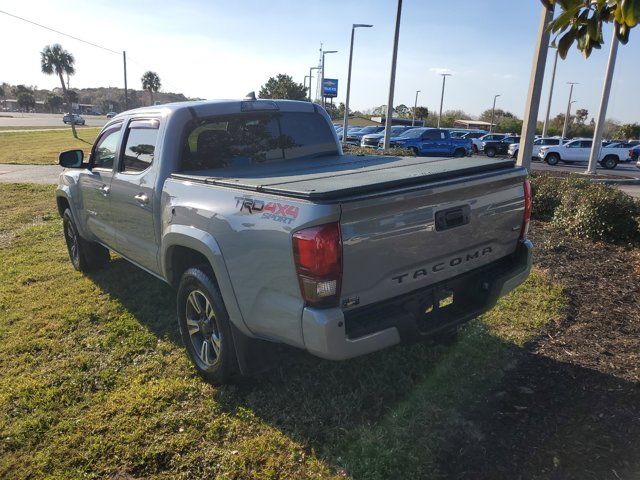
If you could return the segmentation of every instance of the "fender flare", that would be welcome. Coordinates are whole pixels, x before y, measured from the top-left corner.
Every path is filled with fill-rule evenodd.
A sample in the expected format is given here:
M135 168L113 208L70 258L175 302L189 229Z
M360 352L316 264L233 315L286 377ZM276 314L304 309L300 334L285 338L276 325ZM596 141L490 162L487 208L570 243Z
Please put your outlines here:
M87 238L91 237L85 229L83 224L79 221L79 217L77 211L70 187L67 185L58 185L55 192L56 200L56 208L59 197L65 199L68 204L71 211L74 222L79 233L82 237ZM59 212L60 216L65 212Z
M182 247L191 249L203 255L209 262L212 268L231 321L241 332L250 337L255 337L246 324L242 315L220 247L214 237L207 232L196 228L184 225L170 225L163 235L159 253L160 257L160 264L163 276L168 282L174 276L171 268L170 255L173 247Z

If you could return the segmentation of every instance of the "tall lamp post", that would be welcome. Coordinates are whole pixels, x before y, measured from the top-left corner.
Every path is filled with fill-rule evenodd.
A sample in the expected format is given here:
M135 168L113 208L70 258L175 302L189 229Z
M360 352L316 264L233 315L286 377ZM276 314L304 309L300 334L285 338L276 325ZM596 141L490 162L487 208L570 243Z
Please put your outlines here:
M543 127L542 137L546 138L547 134L549 121L550 117L550 113L552 102L553 93L555 81L557 65L559 53L557 47L556 49L552 73L550 88L546 113L545 119ZM554 47L550 46L550 48L556 48Z
M347 142L346 141L346 134L348 127L349 107L350 95L351 77L352 65L353 51L355 28L370 28L374 25L366 24L353 24L352 27L350 47L348 70L347 88L346 93L345 110L343 124L343 143Z
M494 124L495 112L496 102L497 98L501 96L502 95L498 94L494 96L491 119L490 128L490 133L492 133Z
M321 93L322 105L324 108L325 104L325 98L323 92L323 86L325 75L325 56L326 54L337 53L337 51L333 50L322 51L321 73L321 82L320 87Z
M571 111L571 107L572 101L572 95L574 87L574 86L578 84L577 82L567 82L570 86L570 93L565 118L562 135L562 139L566 138L566 134L567 132L569 119Z
M412 126L415 126L415 122L417 106L418 94L422 91L418 90L416 92L414 105L412 121Z
M383 148L385 152L388 151L390 144L394 96L397 56L402 9L402 0L398 0L394 36L392 59L390 77L389 92L386 112Z
M444 94L445 90L446 78L447 76L451 76L453 74L445 73L440 74L443 78L442 90L440 107L438 121L437 127L440 128L443 106Z
M310 103L312 100L311 94L312 86L312 71L314 70L318 70L321 68L319 67L310 67L309 72L309 79L310 77L309 84L309 88L308 97Z

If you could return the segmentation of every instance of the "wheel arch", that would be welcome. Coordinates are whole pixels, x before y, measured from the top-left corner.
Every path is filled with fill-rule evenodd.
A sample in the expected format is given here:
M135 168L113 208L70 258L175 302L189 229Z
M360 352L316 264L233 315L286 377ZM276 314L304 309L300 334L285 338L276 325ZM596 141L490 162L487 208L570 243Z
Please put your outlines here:
M213 280L219 288L231 322L246 335L253 336L243 319L225 262L220 248L214 237L207 232L191 227L180 225L173 225L163 236L160 254L161 268L164 279L172 286L176 288L183 273L189 268L205 263L209 265L213 271L214 276Z

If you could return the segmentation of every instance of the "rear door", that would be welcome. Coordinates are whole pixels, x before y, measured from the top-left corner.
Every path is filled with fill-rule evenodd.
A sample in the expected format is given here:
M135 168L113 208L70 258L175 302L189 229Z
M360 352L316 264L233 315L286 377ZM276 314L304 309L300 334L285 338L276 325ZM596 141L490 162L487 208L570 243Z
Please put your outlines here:
M442 153L441 135L439 130L433 129L424 132L421 137L420 142L420 149L422 154L429 155L438 155Z
M364 305L380 301L440 282L497 260L516 250L524 208L522 174L514 170L490 179L470 178L463 182L426 188L419 191L396 193L375 198L343 203L341 221L343 244L343 300ZM445 218L444 224L436 220Z
M114 248L115 242L113 216L110 209L111 185L115 160L120 148L122 122L110 126L103 131L97 139L91 153L89 170L80 174L78 181L81 193L82 207L81 213L83 222L87 229L94 238L104 244Z
M111 209L115 219L116 249L129 259L154 272L158 271L157 255L158 251L154 220L155 199L154 195L157 173L154 163L159 156L158 145L159 121L155 119L135 119L130 121L125 132L122 152L111 185Z

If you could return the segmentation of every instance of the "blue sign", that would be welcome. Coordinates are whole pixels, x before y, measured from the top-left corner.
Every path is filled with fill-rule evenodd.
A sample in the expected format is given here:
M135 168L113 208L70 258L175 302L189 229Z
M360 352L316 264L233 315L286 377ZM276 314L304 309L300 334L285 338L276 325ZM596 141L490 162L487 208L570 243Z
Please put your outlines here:
M328 98L333 98L337 97L338 93L338 79L332 79L324 78L322 84L322 96Z

